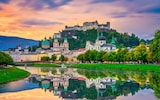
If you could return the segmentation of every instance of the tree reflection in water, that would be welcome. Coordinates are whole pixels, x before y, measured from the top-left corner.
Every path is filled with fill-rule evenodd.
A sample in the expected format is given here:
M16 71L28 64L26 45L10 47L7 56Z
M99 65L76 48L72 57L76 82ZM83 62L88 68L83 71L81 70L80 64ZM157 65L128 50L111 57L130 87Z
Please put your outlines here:
M77 78L73 78L69 79L67 88L60 84L59 84L58 88L54 88L53 84L51 81L50 86L44 91L49 90L50 92L54 92L54 95L57 95L64 98L78 98L97 99L114 99L122 95L126 96L130 94L133 95L135 95L139 90L148 89L153 89L155 94L159 99L160 97L160 74L153 72L136 72L132 71L114 70L93 70L77 69L77 71L80 75L84 75L85 76L85 80L78 80ZM109 78L110 80L110 82L103 82L104 79L108 80L106 79ZM41 83L39 87L43 88ZM94 82L91 84L89 84L89 82ZM99 83L97 82L96 84L96 81L100 81Z

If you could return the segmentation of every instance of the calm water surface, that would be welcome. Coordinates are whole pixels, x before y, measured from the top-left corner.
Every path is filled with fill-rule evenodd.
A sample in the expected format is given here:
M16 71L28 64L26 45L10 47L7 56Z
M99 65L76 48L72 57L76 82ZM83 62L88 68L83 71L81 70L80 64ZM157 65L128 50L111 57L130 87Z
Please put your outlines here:
M0 84L0 100L29 100L33 99L44 100L49 100L54 99L52 100L73 99L88 99L109 100L160 100L160 75L159 73L149 72L137 72L133 71L113 70L98 70L80 69L64 68L66 69L58 68L47 68L27 67L21 67L19 68L24 69L30 72L31 74L29 77L24 79L4 84Z

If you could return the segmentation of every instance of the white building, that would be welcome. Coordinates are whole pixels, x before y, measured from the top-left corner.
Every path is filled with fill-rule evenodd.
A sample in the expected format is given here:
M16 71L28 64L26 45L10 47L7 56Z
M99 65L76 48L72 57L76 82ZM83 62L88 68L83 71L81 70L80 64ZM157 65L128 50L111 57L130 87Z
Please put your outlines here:
M86 42L86 46L85 49L88 50L92 50L103 51L110 52L115 50L116 48L115 44L114 37L112 37L112 43L110 44L106 43L106 39L101 32L101 36L100 37L99 33L97 33L97 38L95 43L93 43L89 41Z

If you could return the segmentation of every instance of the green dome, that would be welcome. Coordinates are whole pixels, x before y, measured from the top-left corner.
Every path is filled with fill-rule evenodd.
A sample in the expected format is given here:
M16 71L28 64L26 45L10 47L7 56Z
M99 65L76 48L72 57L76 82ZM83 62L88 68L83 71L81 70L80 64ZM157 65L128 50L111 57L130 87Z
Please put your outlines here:
M41 84L42 88L44 88L46 89L50 87L50 82L48 80L44 80L44 82L43 80Z
M49 41L45 40L42 42L42 45L50 45Z
M67 38L65 36L64 40L67 41Z

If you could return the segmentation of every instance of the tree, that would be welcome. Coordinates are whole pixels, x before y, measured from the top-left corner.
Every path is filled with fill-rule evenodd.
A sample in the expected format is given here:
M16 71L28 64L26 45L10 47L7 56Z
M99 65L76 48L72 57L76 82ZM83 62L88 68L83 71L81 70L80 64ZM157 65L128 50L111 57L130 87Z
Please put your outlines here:
M64 55L61 55L59 59L62 63L65 59Z
M41 56L41 61L49 61L49 57L47 56L43 56L42 58Z
M150 45L149 49L150 51L153 55L153 60L160 63L160 30L159 30L155 33L153 41Z
M65 57L64 61L68 61L68 57Z
M91 50L89 54L89 59L90 61L94 61L95 63L96 59L96 56L98 52L95 50Z
M102 59L103 57L103 61L108 61L108 57L109 53L107 52L103 55Z
M107 60L112 62L115 61L116 57L116 53L114 52L110 52L107 58Z
M79 54L77 58L79 61L84 62L85 58L84 60L84 54Z
M90 63L90 57L89 59L90 51L91 50L89 50L85 52L84 55L84 59L85 61L89 61Z
M11 63L13 63L13 60L11 56L5 53L1 52L0 53L0 65L6 65L6 66Z
M56 54L54 54L51 56L51 60L54 61L55 61L57 57Z
M120 63L121 62L127 61L126 60L126 55L128 51L128 49L126 48L122 49L118 49L118 51L116 55L116 59L114 59Z
M98 54L96 56L96 61L98 61L102 62L103 60L103 55L106 53L103 51L102 51L98 52Z
M144 43L142 41L139 46L136 47L136 51L135 51L137 56L137 60L141 62L142 63L145 61L147 61L147 49Z

